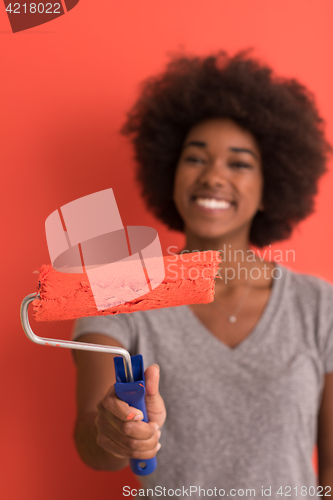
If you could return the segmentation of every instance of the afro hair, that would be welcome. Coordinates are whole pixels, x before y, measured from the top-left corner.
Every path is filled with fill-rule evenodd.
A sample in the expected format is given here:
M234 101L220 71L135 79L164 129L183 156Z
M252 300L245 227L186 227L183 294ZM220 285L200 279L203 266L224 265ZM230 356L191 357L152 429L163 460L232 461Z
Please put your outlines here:
M295 225L313 212L318 180L325 171L328 155L332 150L324 135L324 121L319 115L313 94L297 80L277 77L271 68L248 55L250 48L231 57L224 51L205 57L178 55L173 57L162 74L147 79L142 85L140 96L130 111L121 132L132 138L137 164L137 178L142 188L142 194L153 213L171 229L183 231L183 222L173 202L173 188L175 172L184 140L192 127L205 120L212 118L229 118L255 137L261 152L264 183L263 196L264 210L257 213L252 222L250 233L250 241L254 246L261 247L289 237Z

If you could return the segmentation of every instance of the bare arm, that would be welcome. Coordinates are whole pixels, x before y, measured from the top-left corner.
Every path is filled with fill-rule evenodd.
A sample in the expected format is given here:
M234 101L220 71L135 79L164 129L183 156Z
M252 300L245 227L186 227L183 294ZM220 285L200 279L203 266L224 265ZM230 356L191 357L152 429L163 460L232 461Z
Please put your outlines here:
M165 419L165 410L163 401L158 391L159 373L158 367L154 365L146 369L146 401L149 423L142 422L142 413L117 398L114 391L115 378L113 360L113 355L105 353L98 353L86 351L76 351L75 355L77 366L77 419L75 429L75 441L77 449L83 461L89 466L98 470L116 471L127 466L130 458L148 459L154 456L159 448L158 442L160 434L157 429L162 427ZM81 337L79 341L124 347L115 340L101 334L88 334Z
M98 431L95 422L98 415L97 406L107 393L109 388L115 383L115 377L113 361L114 356L112 354L91 352L87 351L75 351L75 356L77 368L77 389L76 393L77 405L77 417L74 436L77 449L83 461L89 466L95 469L104 470L118 470L128 465L128 459L120 459L109 453L97 444ZM104 335L98 334L88 334L81 337L80 341L89 343L104 344L120 347L123 347L116 341Z
M325 382L322 399L318 420L318 455L319 477L319 485L323 487L331 487L330 494L333 495L333 373L325 375Z

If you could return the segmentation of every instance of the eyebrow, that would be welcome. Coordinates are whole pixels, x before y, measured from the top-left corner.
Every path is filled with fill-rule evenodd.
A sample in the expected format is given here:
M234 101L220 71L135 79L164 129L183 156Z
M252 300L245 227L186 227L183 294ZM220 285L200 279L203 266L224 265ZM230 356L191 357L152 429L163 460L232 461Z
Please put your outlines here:
M193 140L186 143L183 148L184 150L187 147L191 146L195 146L204 148L207 147L207 143L202 141Z
M251 150L246 148L230 147L229 149L233 152L237 152L241 153L244 152L250 154L255 158L258 160L259 159L257 155Z
M259 159L257 155L251 150L246 148L232 147L230 147L229 150L233 152L240 153L244 152L249 154L253 156L254 158L258 160ZM195 146L203 148L205 148L207 147L207 143L202 141L192 140L194 141L190 141L185 144L183 149L190 146Z

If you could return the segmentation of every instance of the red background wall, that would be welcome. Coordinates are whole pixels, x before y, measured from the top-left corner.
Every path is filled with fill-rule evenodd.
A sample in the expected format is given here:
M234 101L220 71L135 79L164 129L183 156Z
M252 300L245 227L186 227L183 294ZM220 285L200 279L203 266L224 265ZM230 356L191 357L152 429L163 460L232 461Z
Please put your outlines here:
M1 465L0 498L7 500L60 500L102 498L122 498L122 486L138 484L127 470L115 474L92 471L81 463L74 448L72 433L75 415L75 372L70 352L33 345L26 339L20 325L19 305L25 295L36 290L36 276L32 272L43 263L49 263L44 228L45 218L58 207L77 198L109 187L113 187L124 224L151 225L158 230L165 250L168 245L182 245L182 236L167 231L145 209L133 179L132 153L128 142L117 134L126 113L136 97L140 80L164 68L168 52L183 48L192 53L203 54L222 48L232 52L250 46L255 48L254 54L270 63L279 74L298 78L314 91L320 109L327 121L328 138L333 142L333 34L332 30L333 4L330 0L311 2L279 0L206 0L141 0L124 0L120 2L80 0L79 4L66 15L45 25L13 35L2 3L0 7L0 52L1 70L0 93L1 218L2 234L1 257L2 262L0 360L1 399L0 430ZM316 214L300 226L290 241L276 247L295 250L296 260L287 264L300 271L319 275L333 282L332 243L333 176L331 171L321 182ZM38 335L69 338L72 323L38 324L35 329Z

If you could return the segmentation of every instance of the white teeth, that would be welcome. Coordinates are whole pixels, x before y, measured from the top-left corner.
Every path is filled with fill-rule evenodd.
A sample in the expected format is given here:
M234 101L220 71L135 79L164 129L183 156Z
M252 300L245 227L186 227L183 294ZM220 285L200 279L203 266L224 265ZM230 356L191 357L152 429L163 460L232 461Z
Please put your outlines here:
M214 209L227 209L231 207L231 203L224 200L220 200L204 198L196 198L195 202L199 205L207 208Z

